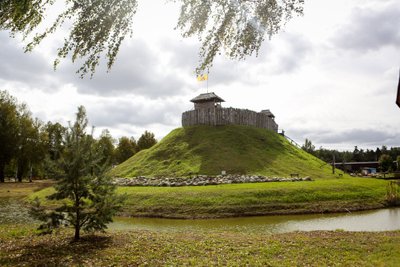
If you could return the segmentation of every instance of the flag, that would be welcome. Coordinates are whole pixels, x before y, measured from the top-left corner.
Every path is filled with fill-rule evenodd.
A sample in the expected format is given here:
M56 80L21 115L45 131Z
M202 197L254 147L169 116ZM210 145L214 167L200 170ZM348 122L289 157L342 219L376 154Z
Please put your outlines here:
M400 72L399 75L399 79L397 91L397 96L396 103L400 108Z
M202 75L197 76L197 79L199 82L208 80L208 75L206 74Z

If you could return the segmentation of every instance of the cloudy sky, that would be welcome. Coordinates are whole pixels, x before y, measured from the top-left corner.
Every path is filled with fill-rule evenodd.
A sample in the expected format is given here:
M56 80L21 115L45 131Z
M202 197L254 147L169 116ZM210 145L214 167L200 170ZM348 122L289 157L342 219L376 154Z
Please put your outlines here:
M209 76L209 91L213 91L225 100L224 106L229 106L254 110L270 109L275 115L280 129L284 129L287 135L302 145L307 137L318 147L345 149L352 149L356 145L363 148L374 148L378 146L400 146L400 110L395 104L396 90L399 77L400 59L400 5L398 0L306 0L304 15L289 22L283 31L264 43L258 57L252 57L240 62L228 60L223 56L218 57ZM79 66L64 61L55 72L52 66L56 51L63 37L61 33L48 39L32 53L23 54L23 44L19 38L10 38L7 32L0 32L0 90L7 90L21 101L27 103L34 116L44 121L57 121L64 124L73 119L78 105L86 106L90 123L95 125L97 134L107 127L114 137L125 136L139 137L144 130L153 131L160 140L173 129L181 126L181 113L192 108L190 99L206 91L206 83L197 82L194 71L198 61L199 45L195 39L185 39L174 29L178 16L177 6L164 0L141 1L134 21L134 37L124 43L113 69L108 74L103 66L99 68L93 79L80 79L75 72Z

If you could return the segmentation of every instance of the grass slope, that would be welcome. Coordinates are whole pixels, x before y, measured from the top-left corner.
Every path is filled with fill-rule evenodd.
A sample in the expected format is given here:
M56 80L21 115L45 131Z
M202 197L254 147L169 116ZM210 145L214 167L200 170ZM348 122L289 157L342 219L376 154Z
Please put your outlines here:
M128 195L121 214L125 216L134 216L176 218L208 218L276 214L296 214L330 212L338 212L381 208L386 206L385 197L387 181L363 178L342 178L338 179L320 179L310 182L287 182L219 185L211 186L163 187L118 187L117 192ZM54 192L54 187L49 187L28 196L30 201L38 197L45 206L52 206L58 204L45 198Z
M332 177L329 165L313 156L294 146L283 137L271 131L247 126L224 126L218 127L196 126L175 129L156 145L149 149L141 151L111 171L111 175L121 177L150 176L186 176L195 174L218 175L223 170L230 174L252 174L287 177L292 173L297 173L301 176L310 176L314 178Z

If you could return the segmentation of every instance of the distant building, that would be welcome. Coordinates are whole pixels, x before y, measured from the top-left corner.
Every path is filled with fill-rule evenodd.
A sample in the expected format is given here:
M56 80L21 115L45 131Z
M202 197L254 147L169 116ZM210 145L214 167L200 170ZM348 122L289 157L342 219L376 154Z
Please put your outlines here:
M370 161L368 162L337 162L335 163L335 167L343 170L347 172L359 172L364 169L374 169L376 170L379 166L379 162L377 161Z
M213 126L226 125L245 125L268 129L277 132L278 130L278 126L275 121L275 117L272 112L268 109L258 112L245 109L229 108L222 108L221 103L226 101L212 92L201 94L190 101L194 103L194 110L187 111L182 114L182 126L207 125Z
M365 176L372 175L377 173L377 169L375 168L368 167L364 167L361 171L361 174Z

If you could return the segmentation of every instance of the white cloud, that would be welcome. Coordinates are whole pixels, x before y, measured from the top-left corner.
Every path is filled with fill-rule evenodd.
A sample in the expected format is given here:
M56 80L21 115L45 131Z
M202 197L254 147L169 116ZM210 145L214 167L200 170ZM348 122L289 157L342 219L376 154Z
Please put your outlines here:
M92 79L87 78L81 79L75 75L71 75L74 67L70 65L65 69L61 69L63 73L63 78L66 83L71 83L77 88L79 92L85 94L113 96L131 93L153 98L180 95L188 88L185 80L180 79L179 70L170 68L166 66L157 50L153 50L147 42L141 40L137 40L131 44L129 43L122 48L116 63L108 74L105 65L101 65Z
M154 100L142 97L136 97L132 94L127 97L110 100L105 98L92 103L90 112L92 123L101 127L117 127L123 124L131 124L136 126L147 127L153 124L160 124L174 127L179 123L180 115L184 105L180 99L174 98L166 98Z
M301 144L308 137L317 146L345 148L352 149L356 144L360 147L400 146L400 120L399 111L394 102L397 83L400 53L399 19L400 11L397 1L355 0L322 1L310 0L305 2L305 15L290 22L285 30L263 44L259 57L254 56L240 62L228 60L223 55L217 58L209 76L209 91L214 91L227 101L224 105L255 110L270 108L276 116L277 123L293 138ZM137 137L145 130L153 131L159 139L175 128L180 126L180 114L191 107L190 99L206 90L206 83L198 83L195 79L194 70L198 62L199 44L193 40L182 39L177 31L172 30L176 23L178 11L176 4L165 5L163 1L142 1L135 19L134 38L124 44L114 67L109 74L102 65L92 79L81 80L75 72L78 66L66 61L54 73L52 66L55 50L61 36L57 35L31 54L24 54L19 39L10 39L5 32L0 32L0 89L7 89L20 100L27 103L35 115L45 121L50 120L65 123L73 118L77 105L85 105L90 122L98 127L97 134L107 127L115 137L123 135Z
M352 12L351 20L346 23L336 32L334 40L337 46L346 49L355 50L360 53L377 50L383 47L390 46L400 47L400 33L399 29L400 21L400 6L398 1L381 1L381 3L373 6L365 7L355 7Z

